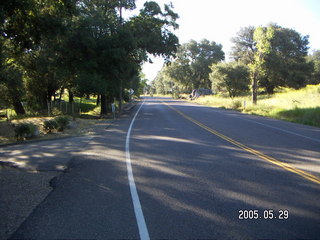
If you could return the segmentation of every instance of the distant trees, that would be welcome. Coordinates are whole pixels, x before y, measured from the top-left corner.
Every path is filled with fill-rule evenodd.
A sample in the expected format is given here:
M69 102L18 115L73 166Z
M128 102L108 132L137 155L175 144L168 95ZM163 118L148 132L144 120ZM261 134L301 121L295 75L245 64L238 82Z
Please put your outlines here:
M257 27L251 26L242 28L232 40L233 44L231 55L232 61L227 63L222 62L224 59L224 53L221 45L207 40L203 40L198 43L193 40L180 46L177 51L176 58L171 64L164 66L154 81L153 86L161 92L165 92L169 89L177 88L183 91L190 91L196 88L212 88L216 93L223 92L228 92L230 97L234 97L251 89L253 103L257 102L259 90L272 95L277 87L289 87L297 89L303 87L307 84L315 84L320 82L320 62L319 51L314 52L313 55L308 57L308 36L304 36L292 29L282 27L276 24L268 24L270 25Z
M261 82L261 86L265 89L267 93L272 94L275 88L280 86L289 87L297 89L305 86L312 73L312 65L307 62L308 48L309 41L308 40L308 36L302 36L297 32L295 30L281 27L277 25L272 25L269 27L274 29L274 36L271 40L271 50L266 59L266 66L268 74Z
M284 87L301 88L307 84L313 70L313 65L307 62L308 40L308 36L302 36L294 30L282 27L275 24L271 24L265 27L260 27L256 28L252 27L243 28L238 32L237 37L232 39L234 46L231 54L234 60L247 64L250 68L253 94L253 102L256 103L257 99L257 91L259 87L263 88L269 94L273 94L276 87Z
M165 73L167 78L172 80L168 82L171 84L170 88L172 88L173 83L177 86L186 91L190 91L195 88L211 88L211 82L209 78L209 73L211 72L210 67L212 64L217 63L224 60L224 53L222 50L222 45L211 41L204 39L198 43L193 40L181 45L178 49L175 60L170 64L164 68L160 75L155 79L154 85L165 89L164 85L159 84L166 82L163 79Z
M92 94L98 95L101 100L101 114L105 114L107 110L107 102L111 103L114 98L118 98L121 106L124 90L131 88L138 90L140 86L140 78L141 64L149 59L147 53L163 57L168 61L177 51L178 39L171 31L178 27L176 20L178 16L172 9L172 5L166 5L162 8L155 2L151 1L145 3L139 14L125 19L121 13L125 10L129 11L135 8L135 0L113 0L109 1L101 0L64 0L60 1L50 0L41 1L33 0L14 1L3 0L0 5L0 23L1 27L0 42L1 57L0 62L0 91L7 95L1 100L13 106L18 114L24 114L25 110L20 101L27 101L30 108L42 110L57 92L63 93L66 89L69 93L69 102L73 102L73 96L80 96Z
M178 84L172 80L167 74L167 72L168 66L164 66L158 73L155 78L152 82L151 89L152 93L161 94L167 94L172 93L172 91L175 87Z
M165 93L176 91L190 92L197 88L212 88L217 92L224 91L233 97L248 89L252 89L253 101L256 104L258 92L262 90L271 95L277 87L301 88L307 84L320 83L320 55L318 50L308 57L308 36L304 36L292 29L282 27L276 24L258 27L249 26L241 29L233 39L232 63L223 63L225 56L221 44L205 39L198 42L193 40L179 46L178 39L172 31L178 27L176 22L178 15L172 10L173 6L169 4L162 7L153 1L147 1L139 13L134 16L123 18L123 11L132 11L135 7L135 0L41 0L2 0L0 4L0 104L13 106L17 114L25 114L25 106L21 102L27 102L28 109L43 110L56 95L68 91L70 104L74 96L97 95L101 105L101 115L108 111L107 105L117 98L121 104L125 89L133 88L136 92L146 84L140 75L142 63L149 60L148 54L164 57L166 63L154 81L153 86L158 92Z
M314 69L310 78L308 82L310 84L320 84L320 50L316 50L318 51L314 51L309 57L308 55L308 60L309 64L313 64Z
M212 82L212 90L217 93L218 92L228 92L229 96L233 98L240 95L240 94L249 90L249 83L250 85L249 76L249 71L247 67L243 64L235 62L228 63L223 63L213 64L211 67L212 72L211 72L209 77Z

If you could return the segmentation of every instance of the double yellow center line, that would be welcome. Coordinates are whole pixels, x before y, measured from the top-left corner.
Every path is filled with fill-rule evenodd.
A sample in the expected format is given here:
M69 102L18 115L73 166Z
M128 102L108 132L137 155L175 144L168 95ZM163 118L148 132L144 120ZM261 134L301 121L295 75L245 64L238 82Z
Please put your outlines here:
M188 120L192 122L202 128L215 135L240 148L252 154L257 156L262 159L267 161L280 167L288 171L292 172L301 176L302 177L318 184L320 184L320 178L301 170L294 167L288 164L266 155L265 154L261 152L251 148L231 138L226 136L211 128L203 124L187 115L166 103L162 102L166 105L171 109L173 110Z

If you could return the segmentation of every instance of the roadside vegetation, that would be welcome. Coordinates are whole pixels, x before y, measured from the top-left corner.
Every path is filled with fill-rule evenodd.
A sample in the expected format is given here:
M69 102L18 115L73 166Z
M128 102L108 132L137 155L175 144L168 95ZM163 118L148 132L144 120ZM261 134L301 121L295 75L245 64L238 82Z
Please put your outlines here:
M251 96L241 96L233 98L230 98L226 95L222 95L202 96L192 102L204 105L209 106L236 110L245 113L259 115L288 121L298 123L319 127L320 127L320 84L316 85L308 85L307 87L296 90L288 88L279 89L274 95L263 94L259 96L258 103L254 105L251 101Z
M79 118L97 119L111 117L113 106L120 114L125 102L129 102L133 93L137 96L146 92L153 94L170 94L177 99L183 93L196 93L194 89L203 89L202 93L215 93L212 97L201 98L196 101L220 107L237 109L248 113L265 115L318 126L318 99L312 97L317 88L305 87L320 84L320 50L308 53L309 47L308 35L304 36L293 29L280 26L275 23L257 27L251 26L242 28L232 40L231 62L226 62L222 44L206 39L179 44L179 38L173 33L178 27L177 21L179 17L174 11L172 4L160 5L153 1L146 1L140 11L132 12L136 7L136 0L94 0L64 1L48 0L44 1L32 0L17 1L3 0L0 4L0 124L8 127L0 127L0 137L4 136L3 131L19 124L26 119L44 119L39 126L33 123L21 125L16 131L25 132L15 139L22 140L34 137L43 127L47 135L69 129L60 125L64 121L72 122ZM151 61L150 55L163 57L166 63L149 87L142 72L142 63ZM286 88L294 89L292 97Z
M84 134L88 132L90 128L102 121L112 121L114 117L118 115L119 102L115 101L115 106L116 112L114 116L112 112L110 112L102 116L100 113L100 107L97 103L97 97L84 98L82 99L75 97L73 106L66 101L69 96L63 96L61 102L57 103L52 102L50 114L47 110L40 112L30 112L28 111L22 116L15 113L14 109L0 109L0 145L28 140L39 139L49 139L70 136L74 136ZM136 100L129 101L124 101L123 104L125 109L135 104Z
M130 14L136 7L135 0L114 0L110 1L100 0L64 0L60 1L52 0L39 1L35 0L14 1L10 0L3 0L0 4L0 138L0 144L12 140L7 140L6 136L12 134L19 141L36 137L44 133L49 136L68 131L70 123L86 118L93 119L113 117L112 106L116 106L117 114L121 113L125 103L130 101L134 95L139 96L143 91L147 81L141 71L142 64L149 60L150 55L161 57L168 61L174 56L178 46L178 39L173 32L178 26L176 22L178 15L174 12L171 4L160 5L152 1L146 2L141 9L134 14Z
M137 95L141 94L146 83L141 70L142 64L149 60L149 54L164 58L168 62L174 55L178 46L178 39L173 32L178 26L176 22L178 15L173 11L171 3L161 6L155 2L146 2L137 14L128 14L136 8L134 0L108 1L102 0L80 1L66 0L61 1L51 0L42 1L34 0L15 1L9 0L3 0L0 4L1 13L0 20L0 109L11 108L20 116L46 111L51 115L57 101L61 102L61 98L64 94L68 93L69 112L75 112L75 103L77 97L81 99L91 95L97 96L100 114L105 115L111 111L111 105L117 102L121 111L124 98L128 91Z
M320 89L320 50L309 51L309 36L305 36L293 29L283 27L275 23L264 26L249 26L241 28L232 41L233 45L230 54L230 61L225 61L225 56L221 44L205 39L199 42L192 40L181 45L178 49L175 60L169 65L164 66L153 81L148 92L155 94L170 94L176 98L192 99L199 104L237 110L245 113L261 115L320 127Z
M164 94L171 93L174 95L178 95L182 93L190 93L194 90L199 90L207 89L218 95L226 94L231 98L242 96L250 92L252 104L256 104L261 94L273 95L280 88L292 88L297 90L305 87L308 85L315 85L320 83L320 50L314 50L309 52L309 45L308 36L304 36L293 29L283 27L273 23L266 26L255 27L251 26L242 28L232 40L233 46L230 54L231 58L229 62L225 62L225 55L222 49L222 45L215 42L204 39L199 42L192 40L183 44L178 48L175 60L169 65L165 65L153 81L150 88L150 92L158 94Z

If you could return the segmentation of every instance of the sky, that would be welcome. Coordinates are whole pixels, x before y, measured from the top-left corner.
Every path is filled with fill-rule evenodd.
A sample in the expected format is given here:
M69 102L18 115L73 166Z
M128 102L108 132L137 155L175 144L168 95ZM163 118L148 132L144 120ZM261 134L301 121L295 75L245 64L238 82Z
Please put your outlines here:
M241 27L254 26L264 26L272 22L284 27L291 28L303 35L309 35L309 42L310 52L316 49L320 49L320 0L195 0L152 0L159 3L160 6L171 1L174 7L174 11L178 13L180 17L177 21L179 25L179 29L175 33L179 38L180 45L192 39L198 41L205 38L222 45L226 56L226 60L229 61L229 55L232 45L231 38L236 36ZM154 79L158 71L162 69L163 59L154 59L154 64L146 63L143 66L143 71L149 81ZM136 0L137 9L141 9L146 0Z

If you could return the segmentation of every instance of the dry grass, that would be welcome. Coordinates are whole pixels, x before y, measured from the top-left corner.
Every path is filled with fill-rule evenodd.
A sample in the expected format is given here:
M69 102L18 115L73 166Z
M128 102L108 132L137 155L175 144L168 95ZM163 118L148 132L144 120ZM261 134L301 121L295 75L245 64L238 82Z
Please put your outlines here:
M206 96L196 99L195 102L204 105L229 109L235 109L242 112L250 114L254 114L294 122L320 127L320 84L316 85L310 85L300 90L286 89L282 89L277 93L273 95L260 95L258 98L258 104L253 106L250 96L238 97L232 99L227 97L217 96Z

